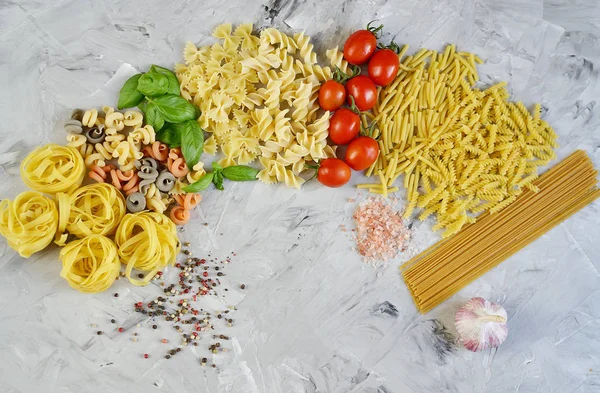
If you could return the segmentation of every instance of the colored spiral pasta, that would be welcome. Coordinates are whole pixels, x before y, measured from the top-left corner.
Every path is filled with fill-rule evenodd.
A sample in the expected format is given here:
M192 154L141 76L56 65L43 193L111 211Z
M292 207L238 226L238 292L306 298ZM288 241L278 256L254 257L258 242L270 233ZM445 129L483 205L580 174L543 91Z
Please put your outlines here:
M173 264L180 249L180 245L177 235L175 224L162 214L151 212L139 212L141 213L126 214L115 234L115 240L122 263L126 265L126 275L133 285L146 285L155 274L169 264ZM141 281L131 277L131 273L133 269L148 273Z
M57 229L58 223L58 213L56 205L53 200L42 195L41 193L33 191L28 191L20 194L12 201L7 199L0 201L0 234L6 238L9 246L19 253L22 257L28 258L33 254L43 249L51 243Z
M79 291L87 293L96 293L108 289L119 275L121 265L118 256L117 248L113 241L106 237L98 234L93 234L82 239L76 240L69 243L62 249L59 256L63 266L60 274L68 283L73 288Z
M59 226L60 236L65 230L80 238L94 234L107 235L113 234L125 214L125 200L122 194L113 186L107 183L96 183L79 188L69 195L61 193L57 195L60 215Z
M62 146L55 144L48 144L37 148L26 157L21 164L20 171L23 182L31 189L49 194L55 194L61 192L67 192L75 188L80 186L85 175L85 166L83 158L76 148Z

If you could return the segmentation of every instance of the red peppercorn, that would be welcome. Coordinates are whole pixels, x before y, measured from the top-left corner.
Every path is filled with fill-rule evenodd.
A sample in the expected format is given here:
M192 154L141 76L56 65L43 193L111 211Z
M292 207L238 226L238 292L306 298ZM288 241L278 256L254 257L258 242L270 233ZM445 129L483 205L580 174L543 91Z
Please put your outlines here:
M203 272L203 276L206 277L208 277L208 272L204 271L206 272Z
M205 264L206 263L206 259L201 259L200 262L201 264Z
M162 273L164 272L161 271L157 272L158 277L159 276L162 276L164 274Z
M124 330L124 328L120 327L118 329L119 332L123 332Z
M149 356L147 353L143 355L146 360L147 358L148 360Z

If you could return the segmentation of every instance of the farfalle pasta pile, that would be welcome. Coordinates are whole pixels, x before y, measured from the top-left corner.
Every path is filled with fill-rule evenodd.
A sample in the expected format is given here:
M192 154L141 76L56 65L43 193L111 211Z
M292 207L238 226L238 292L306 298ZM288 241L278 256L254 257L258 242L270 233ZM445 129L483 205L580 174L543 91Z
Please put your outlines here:
M259 159L262 169L258 176L259 180L268 183L282 182L291 187L299 188L304 181L299 175L304 170L306 162L312 162L335 155L335 149L327 144L330 113L319 111L318 92L321 82L332 78L331 68L319 66L310 38L301 33L289 36L272 27L261 31L260 36L254 35L252 24L243 24L234 29L231 24L222 24L215 29L212 35L221 41L211 46L196 47L192 42L185 45L184 56L185 64L176 64L175 71L181 85L181 95L198 106L202 113L198 120L202 128L213 135L205 143L205 152L214 154L218 145L226 157L218 162L224 167L239 164L247 164ZM332 64L344 69L348 66L336 48L327 52Z

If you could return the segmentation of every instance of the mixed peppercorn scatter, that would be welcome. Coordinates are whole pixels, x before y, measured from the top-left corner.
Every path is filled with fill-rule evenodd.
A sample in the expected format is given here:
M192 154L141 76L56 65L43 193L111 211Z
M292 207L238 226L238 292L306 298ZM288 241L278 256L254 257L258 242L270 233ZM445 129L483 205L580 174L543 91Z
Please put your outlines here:
M223 309L209 309L207 297L220 298L221 302L228 300L225 295L229 290L222 280L227 275L223 271L237 254L233 253L224 258L213 257L210 253L204 258L194 257L188 248L184 248L181 252L179 260L174 266L177 273L176 278L171 281L172 272L158 272L153 281L163 292L149 301L140 301L133 303L132 311L141 314L148 320L146 324L136 324L130 340L137 343L144 330L165 331L158 340L166 346L163 353L154 355L169 359L180 353L183 348L190 346L206 348L208 354L202 354L198 364L204 366L210 363L207 356L227 352L230 335L224 334L226 328L233 327L235 323L233 315L237 307L230 305ZM119 327L113 328L121 334L127 330L123 327L118 325L118 321L113 318L108 322ZM142 352L141 356L147 360L152 354ZM190 243L184 242L183 247L189 247ZM243 290L246 284L237 284ZM96 335L102 335L102 331L98 330ZM113 297L120 297L117 292ZM217 364L210 364L214 369ZM97 327L97 323L90 326Z

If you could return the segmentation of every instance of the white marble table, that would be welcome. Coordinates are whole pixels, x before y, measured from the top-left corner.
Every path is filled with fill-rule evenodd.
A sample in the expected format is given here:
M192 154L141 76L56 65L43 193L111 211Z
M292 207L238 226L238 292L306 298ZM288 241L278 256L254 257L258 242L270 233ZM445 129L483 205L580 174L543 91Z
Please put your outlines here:
M311 182L300 191L259 184L235 184L223 192L209 191L181 238L193 242L196 255L237 253L236 261L227 267L226 283L231 288L222 305L237 305L228 353L216 356L217 369L199 366L198 358L209 355L205 344L167 361L159 355L143 360L141 353L158 353L160 332L153 332L145 319L137 344L109 330L109 318L132 321L131 303L157 295L157 287L135 288L120 279L107 293L90 296L75 292L60 278L56 247L24 261L0 239L0 392L78 392L351 392L355 393L506 392L600 392L600 203L589 206L427 315L418 315L398 272L399 259L377 269L364 264L352 250L352 238L340 230L340 223L350 227L356 192L352 187L331 191ZM132 0L72 1L0 1L0 197L12 197L23 189L18 174L18 161L36 144L62 140L64 133L54 126L74 108L116 103L116 92L131 67L145 69L151 62L169 66L180 60L184 41L209 42L212 28L222 22L254 22L258 28L273 25L288 31L304 30L315 38L320 51L342 42L351 31L375 18L385 23L388 36L400 43L439 49L451 41L487 60L480 70L483 84L507 79L512 95L528 104L542 102L546 118L560 135L560 158L579 148L585 149L600 167L600 111L596 105L600 92L600 6L597 0L427 0L245 1L188 1ZM453 345L453 311L474 294L503 303L509 314L509 339L498 350L474 354ZM414 249L422 249L437 239L428 222L415 224ZM91 323L100 325L108 333L97 337Z

